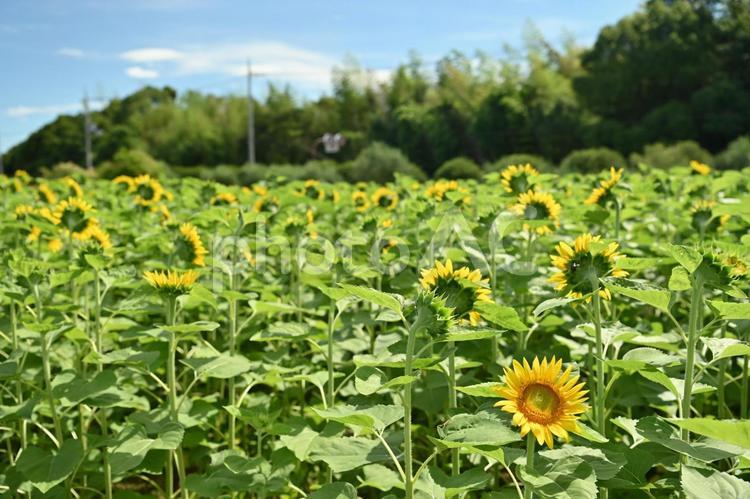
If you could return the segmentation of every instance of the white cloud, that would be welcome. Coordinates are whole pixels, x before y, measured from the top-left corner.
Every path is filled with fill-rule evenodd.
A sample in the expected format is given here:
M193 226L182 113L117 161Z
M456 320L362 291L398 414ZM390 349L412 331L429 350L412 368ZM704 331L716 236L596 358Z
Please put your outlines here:
M155 70L151 69L144 68L139 66L134 66L126 68L125 73L129 76L135 79L151 79L159 77L159 72Z
M167 48L143 48L127 51L119 55L121 58L130 62L141 63L151 63L176 60L182 58L183 54L175 50Z
M126 51L119 55L122 59L156 68L160 73L178 76L215 74L235 76L246 75L247 60L251 60L253 73L272 79L290 81L325 88L330 84L331 69L336 63L335 59L326 54L305 49L281 42L269 41L259 41L247 43L226 43L185 47L178 49L163 47L150 47Z
M72 58L82 58L86 55L83 50L76 48L66 47L58 49L57 54L59 55Z
M73 103L69 104L44 106L28 106L22 105L11 107L6 109L5 114L10 117L17 118L22 118L34 115L54 115L79 111L82 107L82 103Z

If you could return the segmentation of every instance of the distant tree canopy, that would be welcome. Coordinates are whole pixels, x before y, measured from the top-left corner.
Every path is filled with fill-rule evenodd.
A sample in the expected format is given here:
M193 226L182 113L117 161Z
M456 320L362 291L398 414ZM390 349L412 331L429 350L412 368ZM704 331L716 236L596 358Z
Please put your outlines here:
M500 60L481 52L471 56L455 51L441 59L431 72L414 53L383 83L349 59L333 73L333 92L316 100L300 100L289 87L270 86L264 102L256 102L256 156L258 163L299 163L326 157L317 139L327 132L342 132L348 144L333 159L338 161L351 160L366 146L377 141L400 149L408 159L430 174L447 161L461 156L483 165L513 153L536 154L558 163L575 149L607 147L625 156L642 151L647 143L693 140L715 153L737 138L750 132L750 0L649 0L636 12L601 30L593 46L585 50L569 39L558 48L549 43L540 32L529 26L523 52L508 50ZM246 162L247 103L243 97L206 95L190 91L178 97L174 89L147 87L123 99L116 99L92 117L102 133L93 139L96 164L111 160L121 149L139 149L168 164L180 166L238 164ZM66 160L83 164L83 116L61 116L10 150L6 159L11 169L24 168L33 172Z

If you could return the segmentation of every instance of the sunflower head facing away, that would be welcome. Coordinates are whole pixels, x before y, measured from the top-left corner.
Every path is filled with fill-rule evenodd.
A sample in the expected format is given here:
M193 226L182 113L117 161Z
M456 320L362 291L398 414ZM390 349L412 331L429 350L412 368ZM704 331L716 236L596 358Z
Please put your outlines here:
M707 176L711 174L712 168L708 165L695 160L691 160L690 163L691 174L696 175Z
M399 200L398 194L394 191L386 187L380 187L373 193L372 198L372 202L377 206L385 209L389 211L395 209L398 204Z
M209 253L205 248L202 242L197 228L192 223L184 223L179 227L180 235L177 249L178 253L184 256L186 260L197 266L205 266L205 255Z
M220 206L233 205L237 203L237 197L233 193L229 192L220 192L211 198L210 203L214 206Z
M305 181L302 190L299 194L315 200L320 200L324 199L325 195L325 191L321 188L319 180L310 179Z
M467 267L455 269L451 260L447 259L444 264L437 260L433 268L422 270L420 284L425 291L430 291L445 301L445 305L453 309L455 318L461 321L468 321L473 325L479 324L481 314L474 308L478 303L491 301L488 279L483 279L481 273L478 269L472 270Z
M279 210L280 206L279 198L275 196L266 195L260 197L256 200L254 204L253 209L256 213L275 213Z
M370 203L366 193L360 190L358 190L352 193L352 202L354 206L355 211L361 213L366 211L370 208Z
M562 361L552 358L549 362L545 357L541 362L535 357L531 367L525 358L522 363L513 360L513 369L505 368L505 384L497 389L498 396L505 398L494 405L511 414L513 424L520 427L521 437L531 433L540 445L546 444L549 448L553 448L553 436L557 436L565 441L569 441L569 432L579 432L577 420L587 409L585 384L578 382L579 376L572 376L572 365L561 373Z
M51 189L49 185L45 183L38 184L39 199L43 202L50 204L57 204L57 196L53 190Z
M459 190L460 186L457 180L452 180L440 179L435 182L425 190L425 195L438 201L442 201L447 193Z
M552 263L558 270L551 276L550 281L556 285L555 289L564 293L570 298L579 298L597 291L602 298L611 299L610 291L601 285L600 279L607 277L624 278L629 274L616 266L617 260L622 256L618 251L619 244L614 242L606 246L602 244L600 236L593 236L589 234L583 234L575 239L572 247L564 242L560 242L556 247L557 254L551 256Z
M523 165L511 165L504 169L501 174L501 184L506 192L517 195L525 192L529 190L531 186L531 177L538 176L539 172L530 164Z
M750 263L741 255L735 252L722 251L717 249L708 253L704 260L717 278L719 283L723 285L730 285L746 279L750 278Z
M715 232L729 221L730 215L715 216L714 211L717 202L710 200L700 200L695 202L691 208L691 227L702 234L712 233Z
M78 197L83 197L83 191L79 183L72 177L67 176L62 179L63 184L67 187L69 192L71 196Z
M151 286L161 293L174 296L184 294L190 291L192 287L198 279L198 274L195 270L190 270L183 272L170 270L166 272L162 271L148 271L144 272L144 278Z
M526 220L539 221L548 221L551 223L537 226L534 230L540 235L549 234L552 230L552 226L556 227L559 226L559 218L561 207L550 194L530 190L525 193L519 195L517 199L517 203L512 207L512 211ZM529 225L524 225L525 230L529 230Z
M605 206L613 197L612 191L622 178L623 170L622 168L618 170L613 167L611 167L609 171L609 178L601 180L597 186L592 191L588 197L583 203L587 205L596 205Z

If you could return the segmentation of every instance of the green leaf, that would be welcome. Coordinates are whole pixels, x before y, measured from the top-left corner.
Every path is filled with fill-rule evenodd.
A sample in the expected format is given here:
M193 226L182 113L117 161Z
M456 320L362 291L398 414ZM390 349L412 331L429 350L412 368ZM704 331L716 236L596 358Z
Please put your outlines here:
M638 301L649 305L659 310L669 312L670 295L669 291L661 289L635 289L612 284L608 284L607 288L615 292L634 299Z
M687 443L681 439L676 429L664 420L655 416L649 416L639 420L636 426L637 432L647 440L664 446L673 451L687 455L699 461L710 462L735 457L743 453L742 448L715 440Z
M697 251L695 249L684 246L670 244L666 244L666 248L668 253L681 265L690 273L694 273L702 261L702 255Z
M497 382L487 382L478 384L466 386L457 386L456 389L461 392L471 396L478 397L495 398L499 398L499 395L497 391L500 387L504 386L503 383Z
M408 384L416 380L416 376L399 376L389 380L383 371L373 366L363 366L358 368L355 373L355 388L357 392L363 395L371 395L381 390L396 386Z
M309 459L315 461L323 461L336 473L349 471L365 465L384 461L390 459L386 450L379 441L360 437L325 437L319 436L314 441L309 453Z
M570 303L579 300L574 298L553 298L544 301L535 307L533 314L535 317L539 317L541 315L545 312L552 309L564 306Z
M182 441L184 430L183 426L177 423L167 422L160 426L158 434L155 438L149 438L145 429L141 424L127 424L116 438L117 444L109 448L111 469L113 474L121 474L139 465L150 450L175 450Z
M384 492L388 491L394 488L403 488L403 482L400 476L393 470L381 464L373 464L362 467L364 478L359 486L362 487L372 487Z
M214 294L203 285L196 283L186 298L188 306L196 306L204 303L210 305L214 310L218 310L218 303Z
M455 327L450 329L448 333L440 337L437 341L442 342L451 341L456 342L480 340L493 338L503 333L503 330L484 328Z
M691 289L692 286L689 275L687 271L684 267L680 266L675 266L672 270L668 286L668 289L672 291L683 291Z
M335 483L326 484L318 490L312 493L307 496L308 499L357 499L357 493L355 487L349 483L339 482L333 482Z
M167 332L173 332L177 334L183 334L205 332L213 331L221 325L217 323L209 321L200 321L192 323L175 325L171 326L166 325L160 327Z
M744 342L735 339L727 338L702 338L701 341L708 347L712 354L712 362L722 359L737 356L743 356L750 355L750 345Z
M338 422L342 424L358 426L376 431L381 432L388 426L401 419L404 414L404 410L402 406L388 405L377 405L369 407L356 407L348 405L338 405L334 407L326 409L313 409L319 416L325 419Z
M263 314L267 315L282 314L294 314L298 312L308 312L305 310L285 303L277 302L251 301L249 303L255 314Z
M540 455L552 461L562 460L571 457L579 457L593 467L597 479L602 480L607 480L614 477L626 463L625 457L621 454L611 452L607 454L600 449L596 449L588 447L567 445L561 448L551 449L540 451Z
M496 414L491 412L482 412L475 414L459 414L452 417L443 424L437 428L440 439L430 438L435 442L445 447L452 448L458 448L466 446L502 446L512 442L520 441L521 437L517 431L509 427L507 423Z
M526 332L528 328L519 317L515 309L506 306L502 306L492 302L480 302L474 306L485 320L503 328L518 332Z
M45 450L34 446L30 446L23 450L15 466L31 484L41 492L45 493L64 480L74 472L83 458L83 448L79 439L67 439L62 445L58 451Z
M596 476L592 467L582 459L577 457L569 457L561 460L546 461L535 466L533 470L529 470L526 466L520 468L520 476L527 485L531 486L536 497L560 499L597 499Z
M454 476L446 474L438 466L430 466L429 471L430 475L435 483L446 490L446 496L451 497L457 494L464 492L483 488L491 477L491 476L480 467L475 467Z
M720 471L706 469L699 469L683 465L681 473L681 485L687 499L707 499L711 498L724 499L747 499L750 495L750 483L728 474Z
M717 300L708 300L710 305L717 310L722 319L727 320L750 320L750 303L745 303L725 302Z
M238 354L233 355L223 354L219 356L208 358L191 358L182 360L181 362L193 369L198 377L205 378L229 379L240 375L251 370L252 365L246 357Z
M735 445L746 449L750 449L750 421L746 420L718 420L706 418L692 418L688 419L669 419L670 422L682 428L698 434Z
M403 298L398 295L381 292L371 288L346 284L339 284L340 287L346 291L349 295L357 297L373 304L387 308L399 314L402 314L402 306Z

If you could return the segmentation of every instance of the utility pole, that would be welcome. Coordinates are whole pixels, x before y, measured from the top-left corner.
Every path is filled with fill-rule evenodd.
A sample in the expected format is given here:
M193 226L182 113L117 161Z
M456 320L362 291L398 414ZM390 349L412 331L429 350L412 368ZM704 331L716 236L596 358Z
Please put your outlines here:
M93 170L93 159L91 135L93 130L89 109L89 103L88 96L86 93L83 100L84 116L85 151L85 165L88 170Z
M248 163L252 165L255 164L255 138L254 115L254 104L252 92L252 67L249 59L247 62L247 89L248 111L248 127L247 136L248 158Z

